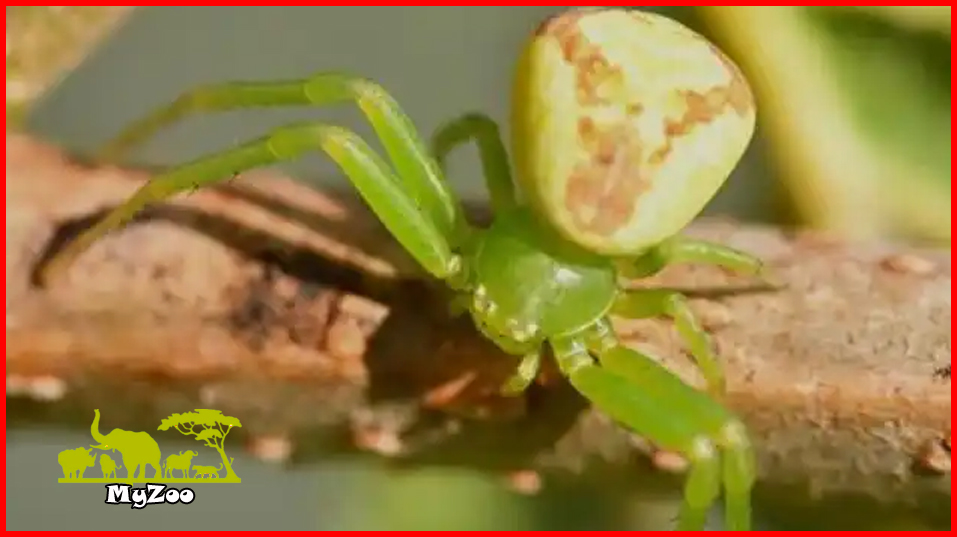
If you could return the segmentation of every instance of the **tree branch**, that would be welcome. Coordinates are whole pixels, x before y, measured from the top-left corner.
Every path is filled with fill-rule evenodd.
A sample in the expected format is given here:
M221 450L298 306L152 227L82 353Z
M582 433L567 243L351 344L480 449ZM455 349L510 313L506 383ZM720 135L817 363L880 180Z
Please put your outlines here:
M24 137L7 134L7 380L8 398L8 424L42 415L86 426L88 408L110 406L111 422L153 421L188 408L215 408L243 418L243 437L254 451L292 443L299 459L362 448L414 464L453 464L501 471L580 471L596 458L617 469L615 475L640 475L634 452L652 453L647 445L589 409L551 369L521 398L501 398L495 391L517 364L477 335L467 320L443 316L444 295L423 283L415 267L360 204L255 172L227 186L182 196L94 246L64 280L45 290L31 286L30 275L62 238L131 193L145 175L120 168L84 168L50 148ZM695 223L690 232L756 253L769 260L788 288L780 291L719 291L749 282L704 267L672 267L656 283L697 288L693 304L714 337L727 369L730 406L746 420L758 445L762 483L821 493L864 494L879 499L949 506L950 384L934 372L950 363L950 254L889 244L849 244L823 236L711 220ZM690 382L700 383L669 322L624 320L617 325L627 343L653 351Z
M191 435L198 436L198 433L194 432L192 426L190 426L189 430L185 431L181 429L181 425L175 425L174 427L177 431L186 436Z

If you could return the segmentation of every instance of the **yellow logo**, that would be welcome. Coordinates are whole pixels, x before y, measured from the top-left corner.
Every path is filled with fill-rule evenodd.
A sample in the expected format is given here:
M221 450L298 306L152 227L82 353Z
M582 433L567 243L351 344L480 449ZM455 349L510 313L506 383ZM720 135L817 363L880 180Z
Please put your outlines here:
M242 426L237 418L224 415L220 410L198 409L183 414L175 413L162 420L157 430L164 431L174 430L185 436L192 437L204 447L214 451L200 450L215 459L218 464L196 464L198 458L207 463L208 456L201 456L198 450L187 450L169 454L163 459L159 445L148 432L114 429L105 435L100 432L100 411L96 409L90 431L97 444L61 451L57 457L64 474L58 483L106 483L106 504L128 504L135 508L142 508L151 503L192 503L196 493L188 487L179 489L165 486L171 483L241 483L232 465L233 459L226 456L224 442L232 428ZM102 477L86 477L85 472L98 464ZM132 486L139 483L146 485L138 488Z

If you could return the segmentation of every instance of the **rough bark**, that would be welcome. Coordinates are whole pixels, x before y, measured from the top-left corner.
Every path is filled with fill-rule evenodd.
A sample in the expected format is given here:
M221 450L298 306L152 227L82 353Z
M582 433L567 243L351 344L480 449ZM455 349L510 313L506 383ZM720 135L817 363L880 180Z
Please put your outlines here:
M254 172L223 187L180 197L95 245L63 279L44 289L31 285L31 275L62 238L129 194L145 177L143 172L111 167L86 167L29 138L7 134L7 378L9 425L42 417L87 428L94 408L106 409L111 423L156 422L170 413L208 406L241 418L243 438L261 456L305 458L366 449L412 464L455 464L504 472L581 470L596 460L615 469L616 476L641 475L636 452L652 453L648 446L589 408L550 370L521 398L501 398L494 391L516 364L477 336L467 320L450 320L442 313L443 294L423 283L415 267L360 204L347 197L318 192L283 178ZM709 219L694 224L688 231L752 251L769 260L786 287L779 290L748 289L752 282L705 267L671 267L655 283L693 288L694 305L714 337L729 374L728 405L746 419L758 449L763 483L813 493L862 494L879 499L950 506L950 253L890 244L851 244L817 233L796 233ZM700 383L669 322L621 321L618 326L627 343L653 352L691 382ZM648 457L664 467L675 462L663 453Z

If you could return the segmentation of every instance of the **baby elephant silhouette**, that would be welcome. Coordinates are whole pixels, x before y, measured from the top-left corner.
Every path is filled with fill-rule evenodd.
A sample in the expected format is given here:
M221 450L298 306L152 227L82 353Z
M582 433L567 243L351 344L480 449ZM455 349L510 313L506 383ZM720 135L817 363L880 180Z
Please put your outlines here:
M104 478L116 478L116 470L122 467L107 454L101 454L99 462Z

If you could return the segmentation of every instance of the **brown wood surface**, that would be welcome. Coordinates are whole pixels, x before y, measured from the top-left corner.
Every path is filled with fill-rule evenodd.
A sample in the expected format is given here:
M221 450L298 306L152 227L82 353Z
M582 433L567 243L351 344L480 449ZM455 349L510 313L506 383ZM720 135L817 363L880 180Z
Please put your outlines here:
M477 336L466 320L450 321L442 313L442 295L421 282L415 267L364 208L350 197L323 193L281 177L252 172L224 187L182 196L94 246L63 279L44 289L30 283L35 270L62 238L129 194L146 176L140 171L76 164L48 144L7 133L7 383L9 428L40 418L87 428L94 408L102 408L112 426L151 421L194 407L211 407L241 418L247 446L264 456L307 458L340 451L367 450L415 464L454 464L502 471L579 471L597 459L627 477L651 449L589 408L549 370L522 398L501 398L494 390L516 364ZM714 337L729 376L728 404L746 419L758 447L762 483L786 485L806 493L858 494L919 504L950 497L950 380L934 373L950 363L951 253L886 244L849 244L819 233L795 233L719 220L701 220L689 232L749 250L768 259L786 288L776 291L747 291L748 281L705 267L672 267L658 281L697 290L694 305ZM654 352L691 382L699 382L669 322L621 321L618 326L627 343ZM651 457L666 466L668 457Z

